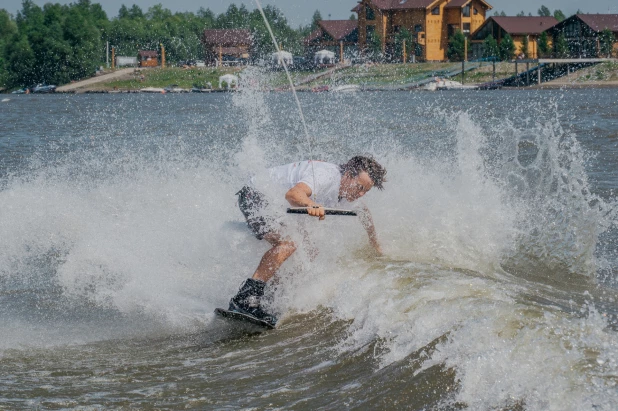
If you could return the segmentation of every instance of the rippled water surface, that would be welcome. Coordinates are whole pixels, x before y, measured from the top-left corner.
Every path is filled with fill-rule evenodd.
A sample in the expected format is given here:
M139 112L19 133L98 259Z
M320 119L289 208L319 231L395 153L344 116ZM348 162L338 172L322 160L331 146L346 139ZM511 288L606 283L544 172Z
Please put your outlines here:
M265 94L248 89L236 94L158 95L22 95L0 102L0 409L422 409L613 410L618 408L618 201L618 93L613 89L411 93L396 92L300 94L316 158L339 163L356 154L372 154L389 170L385 191L372 191L364 198L373 215L385 256L374 256L356 219L331 217L321 222L283 215L289 235L303 245L281 269L277 283L269 286L270 308L282 317L276 330L262 333L214 318L214 307L224 306L269 247L246 231L233 196L252 174L259 176L267 166L308 158L309 149L290 93ZM259 84L260 74L249 73L251 86Z

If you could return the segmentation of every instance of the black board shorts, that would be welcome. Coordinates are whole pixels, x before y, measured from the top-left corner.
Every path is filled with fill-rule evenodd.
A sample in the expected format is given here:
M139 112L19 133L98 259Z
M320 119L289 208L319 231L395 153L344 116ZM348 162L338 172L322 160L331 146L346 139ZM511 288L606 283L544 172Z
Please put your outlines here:
M265 214L268 204L264 194L248 186L244 186L240 191L235 194L238 196L238 205L246 220L249 227L256 237L257 239L262 240L266 234L275 231L275 219Z

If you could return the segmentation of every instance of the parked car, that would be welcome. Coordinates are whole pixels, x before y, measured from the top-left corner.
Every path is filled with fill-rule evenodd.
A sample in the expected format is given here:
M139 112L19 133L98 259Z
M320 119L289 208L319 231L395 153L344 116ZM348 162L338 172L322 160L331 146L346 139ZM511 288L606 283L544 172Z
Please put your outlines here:
M31 88L31 92L34 93L41 93L39 94L47 93L51 93L55 92L57 86L53 85L47 85L43 83L44 84L38 84L35 86Z

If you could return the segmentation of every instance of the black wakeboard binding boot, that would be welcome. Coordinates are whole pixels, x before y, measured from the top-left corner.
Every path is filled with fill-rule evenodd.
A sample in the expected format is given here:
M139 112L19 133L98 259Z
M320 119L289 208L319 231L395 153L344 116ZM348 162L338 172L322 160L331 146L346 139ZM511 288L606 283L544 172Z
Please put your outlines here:
M277 319L276 317L264 311L261 307L261 299L264 295L264 290L266 283L262 281L248 278L241 286L237 294L230 300L229 307L229 311L236 311L241 313L250 315L256 318L276 326Z

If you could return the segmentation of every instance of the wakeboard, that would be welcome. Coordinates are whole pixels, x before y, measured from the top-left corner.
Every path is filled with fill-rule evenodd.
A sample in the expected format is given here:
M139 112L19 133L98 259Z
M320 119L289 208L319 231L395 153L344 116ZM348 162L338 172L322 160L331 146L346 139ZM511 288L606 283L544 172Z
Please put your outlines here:
M233 311L227 310L220 308L216 308L215 311L216 314L227 319L248 323L268 329L274 329L275 327L271 324L265 321L259 319L248 314L241 313L237 311Z

